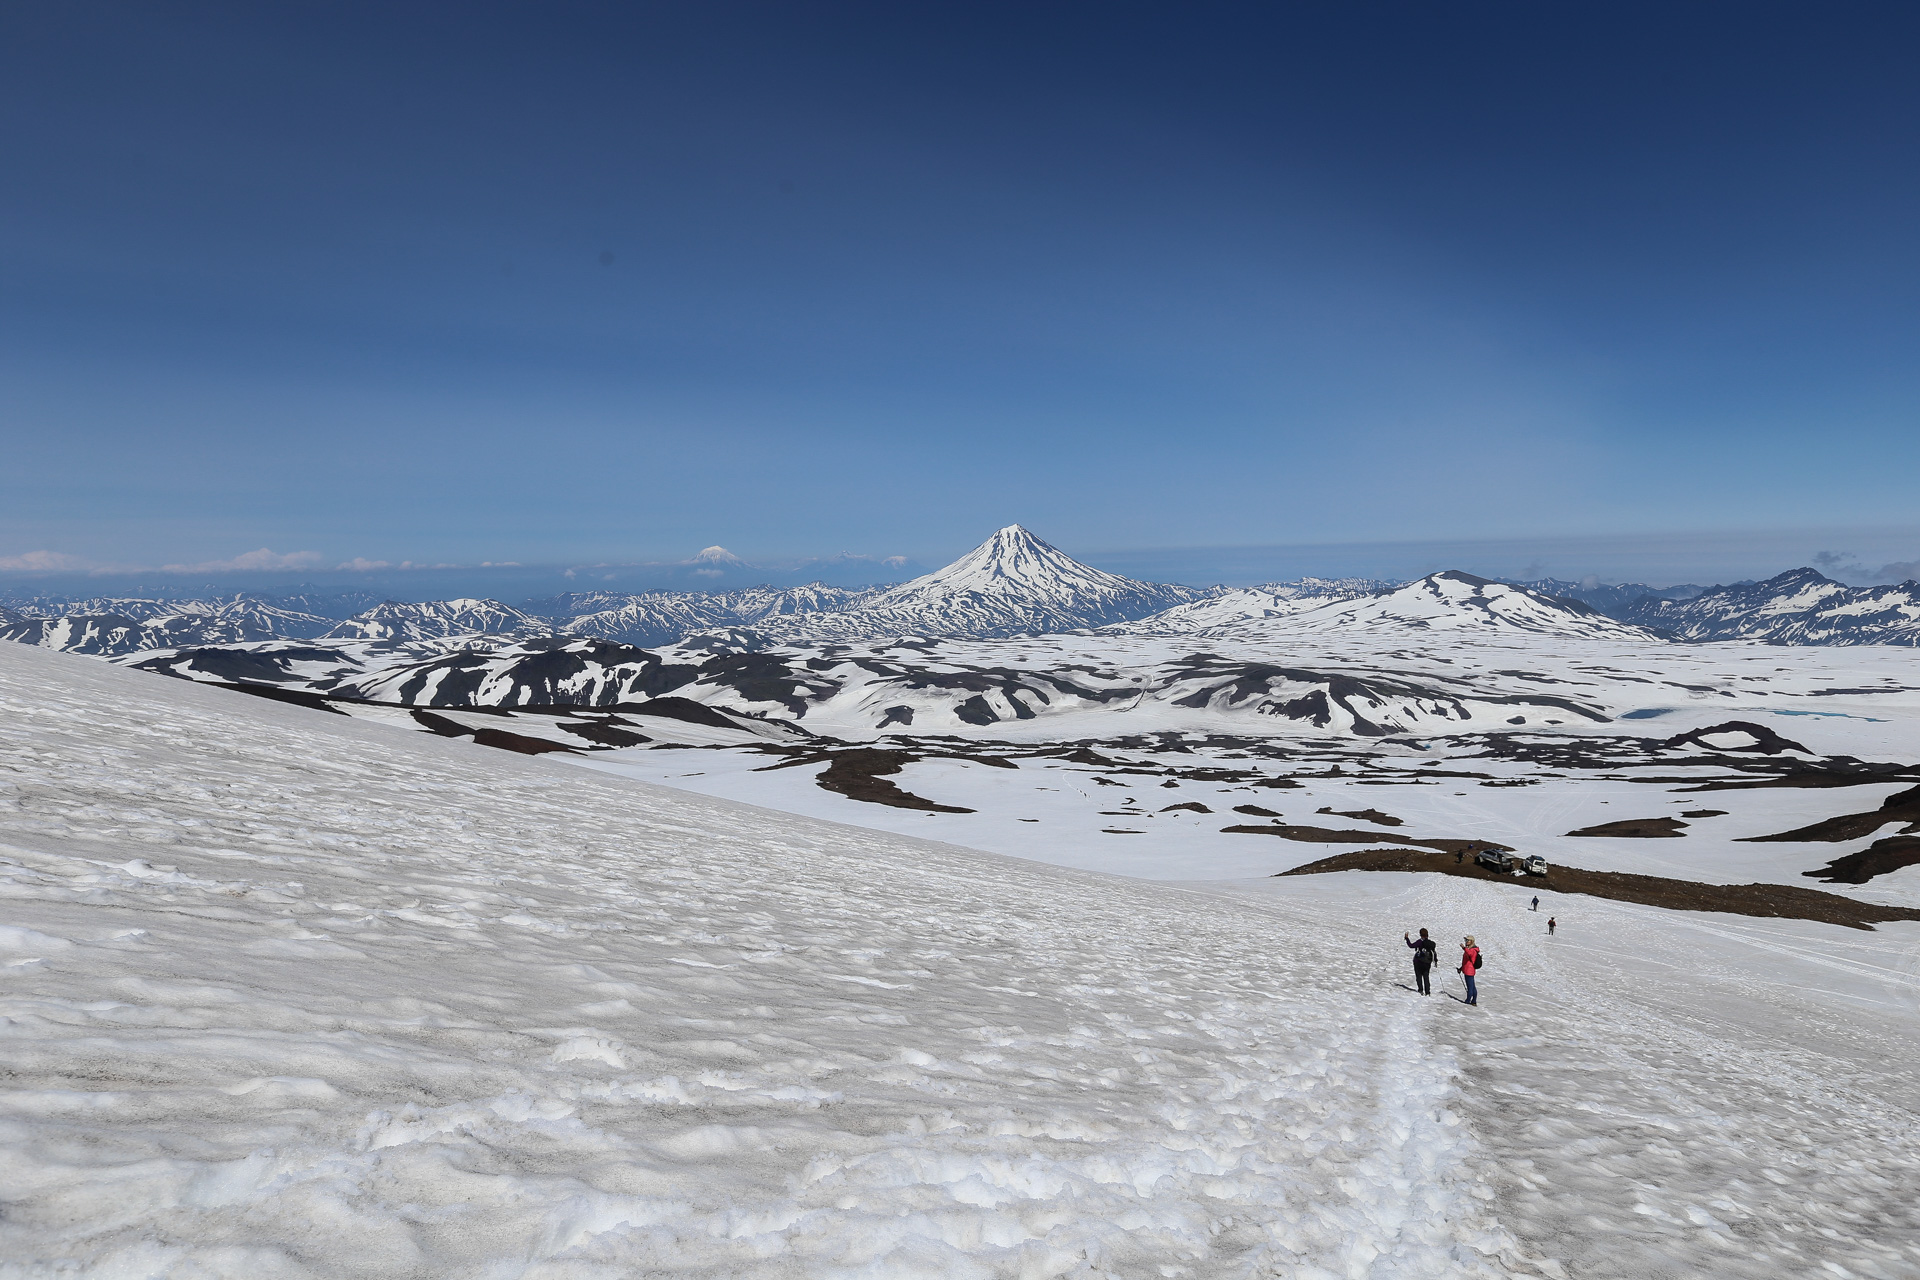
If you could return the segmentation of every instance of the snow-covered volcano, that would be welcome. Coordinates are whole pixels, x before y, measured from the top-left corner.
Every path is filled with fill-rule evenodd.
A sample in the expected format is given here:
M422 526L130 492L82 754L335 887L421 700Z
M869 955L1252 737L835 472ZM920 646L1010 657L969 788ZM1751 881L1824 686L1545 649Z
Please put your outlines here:
M1643 641L1652 638L1645 630L1607 616L1581 603L1451 570L1433 574L1382 595L1336 600L1299 612L1258 619L1214 629L1205 634L1222 636L1248 627L1264 634L1314 634L1358 630L1374 632L1476 632L1489 635L1519 632L1569 637Z
M1017 524L1002 528L972 551L942 569L891 588L858 609L801 618L780 633L793 639L832 640L908 634L986 638L1077 629L1139 618L1207 594L1189 587L1141 582L1083 565Z

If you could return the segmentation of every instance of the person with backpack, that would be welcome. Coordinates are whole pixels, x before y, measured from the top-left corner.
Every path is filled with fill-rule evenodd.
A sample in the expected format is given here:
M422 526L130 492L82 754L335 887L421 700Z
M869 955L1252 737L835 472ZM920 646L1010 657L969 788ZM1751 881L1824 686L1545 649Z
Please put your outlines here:
M1416 942L1407 934L1403 932L1403 938L1414 953L1412 957L1417 989L1420 994L1431 996L1431 990L1429 973L1437 953L1437 944L1429 938L1428 931L1424 927L1420 932L1420 939Z
M1477 1006L1476 974L1483 966L1482 954L1471 934L1463 938L1462 951L1462 961L1458 970L1464 977L1467 994L1465 1004Z
M1539 903L1539 899L1536 894L1532 899L1531 911L1537 912Z
M1548 924L1548 930L1549 936L1553 936L1557 927L1557 919L1550 916Z

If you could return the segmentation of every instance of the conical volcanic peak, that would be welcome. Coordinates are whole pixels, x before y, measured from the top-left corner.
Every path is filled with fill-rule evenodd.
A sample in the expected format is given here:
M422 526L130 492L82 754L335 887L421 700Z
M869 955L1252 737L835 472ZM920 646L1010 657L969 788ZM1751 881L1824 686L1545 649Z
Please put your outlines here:
M795 619L795 639L842 639L907 634L980 638L1072 630L1142 617L1205 594L1187 587L1140 582L1084 565L1017 524L1000 529L980 545L946 567L883 592L865 606L840 613Z
M991 537L950 565L889 590L876 604L904 603L968 592L1026 599L1036 603L1071 605L1089 600L1127 596L1137 593L1145 584L1084 565L1015 523L995 532Z

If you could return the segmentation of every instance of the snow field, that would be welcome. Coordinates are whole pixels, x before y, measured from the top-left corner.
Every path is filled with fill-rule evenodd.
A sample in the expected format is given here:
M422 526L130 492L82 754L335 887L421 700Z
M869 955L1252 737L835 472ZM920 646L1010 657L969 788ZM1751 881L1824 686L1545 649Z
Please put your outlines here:
M1920 1066L1920 926L1890 925L1871 933L1815 923L1656 910L1579 896L1543 893L1537 914L1526 907L1533 891L1441 877L1348 873L1309 879L1312 889L1284 891L1295 911L1311 898L1328 914L1396 930L1377 951L1382 975L1412 985L1398 928L1429 926L1442 949L1431 1002L1447 1014L1430 1024L1431 1044L1457 1062L1459 1089L1453 1104L1479 1142L1494 1216L1527 1247L1553 1253L1573 1277L1912 1277L1920 1273ZM1490 959L1477 1012L1456 1004L1463 984L1452 970L1464 932L1473 932ZM1263 900L1281 891L1265 884L1247 891ZM1418 1045L1409 1051L1409 1069L1424 1070ZM1545 935L1549 915L1561 922L1557 936Z
M11 1073L0 1101L0 1276L344 1276L617 1277L651 1270L693 1276L1489 1276L1563 1273L1501 1225L1487 1164L1457 1099L1461 1051L1430 1040L1442 1011L1376 981L1359 935L1310 901L1238 900L1039 866L598 777L569 767L141 675L19 645L0 649L0 1032Z

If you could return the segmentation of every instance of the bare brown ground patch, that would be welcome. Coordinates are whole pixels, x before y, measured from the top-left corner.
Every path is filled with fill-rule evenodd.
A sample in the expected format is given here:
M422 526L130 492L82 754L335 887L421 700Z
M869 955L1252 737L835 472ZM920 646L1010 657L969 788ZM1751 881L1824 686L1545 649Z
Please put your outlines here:
M1569 836L1582 837L1678 838L1682 836L1688 824L1670 816L1620 820L1596 825L1568 832Z
M1624 873L1608 873L1555 865L1545 876L1514 877L1418 849L1380 848L1341 854L1278 874L1286 876L1350 871L1429 872L1498 882L1530 889L1592 896L1670 909L1717 912L1757 917L1805 919L1870 930L1874 924L1903 920L1920 920L1920 910L1862 902L1844 896L1800 887L1767 884L1715 885Z

